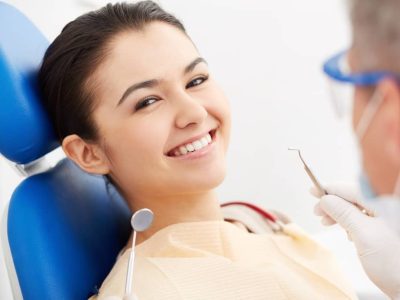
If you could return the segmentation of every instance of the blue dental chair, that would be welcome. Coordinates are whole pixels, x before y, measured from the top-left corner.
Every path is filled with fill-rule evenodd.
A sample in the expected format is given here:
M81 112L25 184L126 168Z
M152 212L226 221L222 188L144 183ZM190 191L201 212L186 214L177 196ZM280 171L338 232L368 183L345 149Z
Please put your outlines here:
M65 158L53 167L47 166L44 156L59 146L45 112L41 106L36 80L36 75L48 43L39 30L18 10L7 4L0 2L0 154L15 165L15 169L27 176L15 190L3 217L4 228L1 236L14 298L30 300L63 299L73 300L86 299L95 292L111 269L119 250L125 245L130 233L130 212L123 200L114 189L108 190L102 177L87 174L82 171L72 162Z

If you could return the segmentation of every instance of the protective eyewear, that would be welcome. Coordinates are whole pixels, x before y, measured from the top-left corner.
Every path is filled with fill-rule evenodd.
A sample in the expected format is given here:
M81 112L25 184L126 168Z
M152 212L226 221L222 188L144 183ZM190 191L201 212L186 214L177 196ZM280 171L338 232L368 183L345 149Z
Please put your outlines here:
M348 61L347 51L342 51L327 60L323 65L323 72L327 75L329 87L336 113L339 117L343 117L348 112L352 111L354 92L355 87L375 86L381 79L388 77L399 77L392 73L384 71L356 73L352 73Z

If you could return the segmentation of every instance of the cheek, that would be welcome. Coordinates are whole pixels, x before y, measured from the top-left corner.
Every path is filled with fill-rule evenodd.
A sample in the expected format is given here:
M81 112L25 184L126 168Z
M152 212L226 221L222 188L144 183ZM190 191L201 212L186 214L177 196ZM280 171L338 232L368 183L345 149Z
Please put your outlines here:
M354 92L354 97L352 120L353 130L356 130L358 124L363 114L366 105L365 100L365 93L359 89L356 88Z
M168 136L167 127L163 121L158 118L154 121L151 117L139 119L129 119L115 127L107 132L107 145L110 149L109 153L113 166L114 172L122 174L115 174L119 177L126 177L135 178L139 176L144 176L154 163L157 163L162 158L164 149L165 142Z
M226 96L220 88L215 84L213 87L209 96L210 102L209 100L207 109L211 115L218 119L223 126L225 131L229 136L231 124L231 111L229 102Z
M226 152L229 142L230 138L231 124L231 111L228 99L221 92L220 99L221 99L218 106L219 116L221 123L223 127L223 133L225 141L225 150Z

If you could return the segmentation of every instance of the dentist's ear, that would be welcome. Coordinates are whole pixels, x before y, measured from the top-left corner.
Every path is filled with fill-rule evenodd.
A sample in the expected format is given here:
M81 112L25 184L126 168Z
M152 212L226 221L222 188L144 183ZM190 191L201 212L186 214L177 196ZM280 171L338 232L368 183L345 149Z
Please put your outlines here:
M384 98L382 108L384 115L382 119L384 123L385 147L387 153L392 159L394 163L400 164L400 87L398 83L394 79L386 78L381 81L376 88L379 88Z
M102 175L110 173L107 157L97 144L88 142L84 140L76 134L72 134L64 138L62 143L62 147L67 156L77 164L81 167L80 168L89 173Z

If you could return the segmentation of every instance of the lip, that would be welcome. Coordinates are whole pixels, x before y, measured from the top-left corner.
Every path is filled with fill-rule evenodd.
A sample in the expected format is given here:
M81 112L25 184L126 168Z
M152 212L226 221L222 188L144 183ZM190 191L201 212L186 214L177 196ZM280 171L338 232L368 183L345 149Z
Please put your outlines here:
M171 152L175 149L185 145L189 143L191 143L202 138L203 137L207 134L210 134L212 139L212 142L205 147L199 150L193 152L197 152L201 150L206 148L213 143L215 135L217 128L215 128L213 129L208 131L201 134L195 136L178 145L173 147L165 153L166 156L171 157L172 157ZM191 154L189 154L184 155L187 156Z
M212 130L211 129L210 134L212 133L211 138L212 138L211 143L210 143L206 146L205 147L195 151L188 153L184 155L176 156L169 156L167 157L176 160L193 160L201 158L206 156L215 149L215 144L217 137L216 130Z

